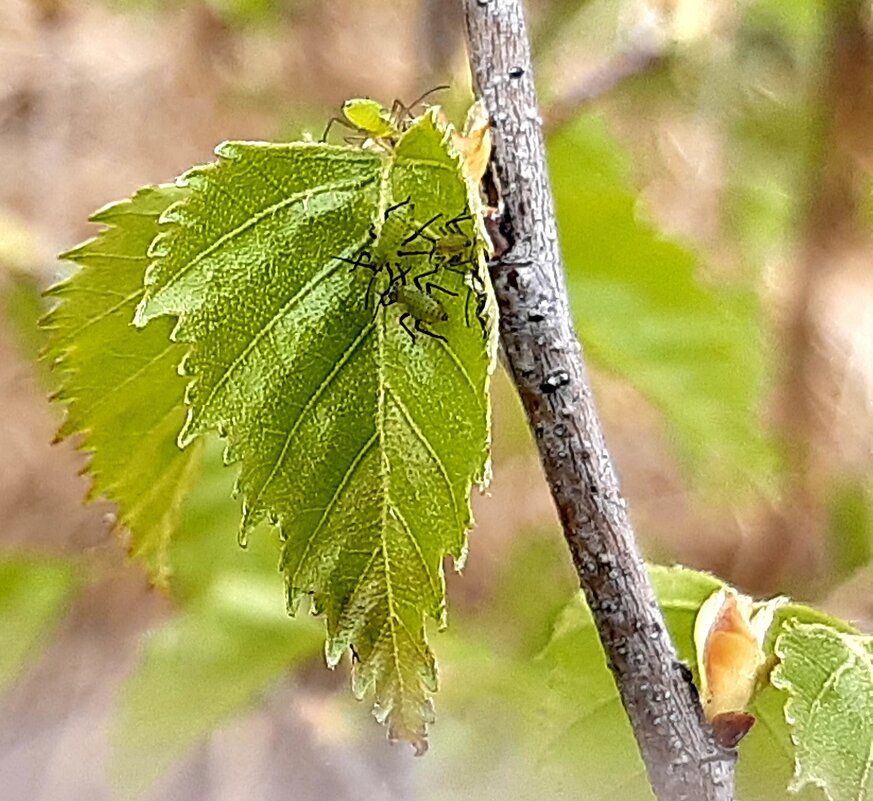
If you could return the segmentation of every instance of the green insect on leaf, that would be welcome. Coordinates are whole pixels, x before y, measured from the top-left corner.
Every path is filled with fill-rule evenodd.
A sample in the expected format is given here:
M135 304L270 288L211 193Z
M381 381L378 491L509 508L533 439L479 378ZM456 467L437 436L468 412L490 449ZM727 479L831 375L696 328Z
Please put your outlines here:
M342 111L343 115L353 127L370 136L381 139L397 136L401 133L397 123L392 119L392 115L377 101L366 98L349 99L343 104Z
M341 109L342 117L333 117L328 123L322 136L322 142L326 141L331 127L335 122L355 132L363 137L362 145L375 144L378 148L389 150L393 148L399 138L416 121L412 111L432 94L450 87L441 85L427 91L407 106L399 100L395 100L390 109L385 108L381 103L370 98L353 98L344 102Z

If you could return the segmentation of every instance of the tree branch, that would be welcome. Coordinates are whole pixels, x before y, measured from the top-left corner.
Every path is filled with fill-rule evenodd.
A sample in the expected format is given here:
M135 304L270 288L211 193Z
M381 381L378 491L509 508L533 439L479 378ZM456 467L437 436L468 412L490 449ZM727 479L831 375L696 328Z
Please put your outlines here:
M492 120L493 165L503 204L500 226L508 247L490 266L499 307L501 344L537 442L546 476L562 522L565 537L656 795L662 800L727 801L732 798L736 753L717 746L703 716L687 667L678 660L639 553L592 397L592 390L569 313L551 189L546 168L543 132L532 75L529 40L521 0L464 0L473 80Z

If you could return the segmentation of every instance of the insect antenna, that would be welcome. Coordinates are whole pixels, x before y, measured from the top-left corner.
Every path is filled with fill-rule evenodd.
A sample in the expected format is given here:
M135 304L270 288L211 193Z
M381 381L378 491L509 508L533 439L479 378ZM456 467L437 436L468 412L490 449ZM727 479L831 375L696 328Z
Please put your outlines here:
M443 91L450 89L450 85L440 85L427 91L410 104L404 107L405 116L411 116L411 111L428 97L436 92Z
M390 214L398 209L410 204L411 202L411 194L405 200L397 203L389 207L385 210L383 219L387 220Z

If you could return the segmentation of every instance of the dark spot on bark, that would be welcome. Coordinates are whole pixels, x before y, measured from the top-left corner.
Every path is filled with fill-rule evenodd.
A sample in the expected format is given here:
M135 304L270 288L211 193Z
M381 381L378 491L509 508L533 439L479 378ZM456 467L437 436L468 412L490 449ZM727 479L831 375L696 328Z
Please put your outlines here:
M547 395L551 394L569 383L570 379L569 373L565 370L555 370L546 377L544 381L540 384L540 390Z
M509 249L509 242L502 229L501 221L496 217L491 214L486 214L484 220L486 229L494 248L493 259L500 259Z

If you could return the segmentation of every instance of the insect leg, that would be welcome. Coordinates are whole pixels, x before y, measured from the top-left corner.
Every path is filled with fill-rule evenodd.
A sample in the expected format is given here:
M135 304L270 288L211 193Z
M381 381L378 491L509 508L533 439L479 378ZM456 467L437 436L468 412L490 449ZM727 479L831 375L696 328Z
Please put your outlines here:
M386 209L384 213L384 219L387 220L390 214L400 208L411 203L411 194L407 199L396 204Z
M389 118L393 121L395 121L395 127L399 127L402 117L408 115L410 109L405 106L399 98L395 98L389 111Z
M407 311L402 314L399 319L399 322L402 328L408 333L412 340L413 344L415 343L415 335L411 329L406 325L405 320L411 318L411 314ZM416 328L418 328L418 324L416 324ZM428 333L427 331L422 333Z
M483 316L486 305L486 299L485 295L479 295L477 301L476 316L482 325L483 335L483 339L487 334L486 324Z
M464 276L471 273L471 270L459 269L466 266L475 267L473 260L470 260L462 262L457 262L449 261L442 264L441 266L445 269L451 272Z
M481 277L475 269L468 273L470 279L466 282L468 290L465 302L465 321L468 328L470 326L469 315L469 302L472 295L475 291L477 298L476 316L480 318L485 306L485 286ZM473 285L478 283L478 287Z
M415 329L420 332L429 336L447 343L448 341L445 337L429 330L425 328L423 323L421 320L417 320L415 324Z
M396 289L393 285L389 284L389 286L380 294L379 303L384 309L396 303L398 299Z
M373 273L368 283L367 288L365 295L365 303L364 308L369 310L372 289L375 283L378 274L378 270L373 270Z
M421 291L425 291L422 287L421 280L426 277L436 274L438 272L438 268L435 268L424 272L418 275L414 279L414 283L417 289Z
M404 286L407 284L406 277L413 268L414 264L404 269L400 269L396 278L399 283ZM415 279L416 285L417 285L418 278ZM394 280L392 277L392 282Z
M335 256L336 259L352 265L350 272L352 272L358 267L366 267L375 270L372 264L372 255L367 249L361 249L356 255L355 259L350 259L340 256ZM366 255L366 261L362 260Z
M336 116L329 119L325 129L320 140L323 143L325 143L330 130L334 123L338 123L352 130L359 130L342 118Z
M441 286L434 283L429 282L425 284L426 289L425 290L428 295L432 294L431 290L435 289L439 290L444 293L451 296L457 297L458 293L447 289Z
M401 242L401 246L408 244L418 237L423 238L432 243L436 243L434 239L424 234L424 231L443 215L439 214L435 215L423 224Z
M467 236L461 228L461 223L473 219L473 215L468 211L466 212L462 212L458 215L450 220L447 220L443 228L447 233L454 234L459 234L462 236Z

